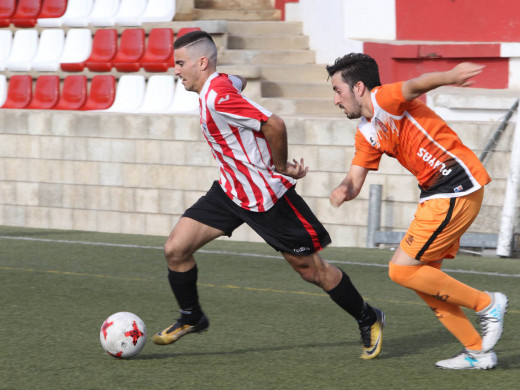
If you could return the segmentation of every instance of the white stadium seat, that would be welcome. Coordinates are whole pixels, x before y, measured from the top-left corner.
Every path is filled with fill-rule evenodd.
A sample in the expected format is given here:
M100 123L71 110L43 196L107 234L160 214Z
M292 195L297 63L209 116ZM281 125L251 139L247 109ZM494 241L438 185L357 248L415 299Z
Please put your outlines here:
M60 63L60 59L62 56L64 45L65 34L63 29L46 29L41 32L39 41L38 50L32 62L32 69L39 71L55 71L59 69Z
M32 61L36 54L38 46L38 32L34 29L20 29L15 32L10 55L6 61L6 69L10 71L31 71Z
M94 0L68 0L68 4L67 9L63 17L63 25L71 27L88 27L89 17L91 13L93 8Z
M0 108L5 103L7 95L7 83L6 76L4 75L0 75Z
M175 14L176 6L176 0L148 0L147 6L141 18L142 23L149 22L168 22L172 21Z
M116 91L116 95L113 106L104 111L109 112L118 112L135 113L139 108L143 102L145 89L145 79L143 75L122 75L119 80Z
M176 84L174 98L171 106L169 107L167 112L172 113L178 113L191 114L199 112L199 98L197 93L188 91L185 89L181 79L179 78Z
M175 83L173 75L152 75L147 81L145 94L143 102L137 111L140 113L165 113L171 105L173 103Z
M125 26L142 26L141 17L145 10L147 5L147 0L121 0L119 10L115 18L116 25Z
M120 5L120 0L96 0L91 14L89 16L89 23L93 26L106 26L110 27L115 25L115 17L119 9Z
M12 40L13 39L12 32L9 30L0 30L0 71L4 71L5 69L5 63L9 56L11 52Z
M64 48L62 56L60 59L60 63L80 63L85 61L90 56L92 49L92 34L90 29L86 28L79 28L77 29L70 29L67 33L65 40Z

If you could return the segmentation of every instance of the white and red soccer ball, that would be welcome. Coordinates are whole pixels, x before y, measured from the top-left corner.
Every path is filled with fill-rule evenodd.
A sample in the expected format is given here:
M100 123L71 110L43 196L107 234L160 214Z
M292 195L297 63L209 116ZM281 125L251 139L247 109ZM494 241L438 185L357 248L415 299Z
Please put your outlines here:
M146 341L146 327L143 321L135 314L128 312L119 312L112 315L105 320L100 330L100 337L101 345L107 353L115 357L125 359L133 357L143 349Z

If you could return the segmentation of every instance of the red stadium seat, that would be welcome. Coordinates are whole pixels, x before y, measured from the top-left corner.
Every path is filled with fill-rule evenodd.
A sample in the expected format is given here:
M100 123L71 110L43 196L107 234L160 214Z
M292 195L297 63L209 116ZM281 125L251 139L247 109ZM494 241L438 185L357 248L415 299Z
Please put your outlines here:
M35 27L37 20L41 7L42 0L19 0L16 10L13 16L12 15L11 22L17 27Z
M194 31L198 31L202 29L199 28L180 28L178 32L176 38L179 38L187 33Z
M32 99L30 103L26 108L31 109L51 109L57 104L59 99L59 95L60 81L59 76L55 75L42 75L37 78Z
M112 62L114 67L121 72L133 72L138 71L141 66L140 60L144 53L145 41L145 29L137 28L135 29L125 29L122 33L118 51Z
M142 66L146 71L153 72L164 72L168 70L168 68L172 66L173 52L173 32L171 28L152 28L149 34L145 53L140 61Z
M43 0L40 12L37 18L57 18L63 16L66 10L67 6L67 0Z
M9 78L9 83L7 93L7 97L5 102L1 108L26 108L30 104L32 97L32 85L33 81L31 75L15 75Z
M11 23L11 18L15 12L16 8L16 0L3 0L1 1L0 2L0 27L9 27Z
M59 110L80 110L85 103L87 99L87 77L83 75L73 75L65 77L60 98L56 106L53 107L54 109Z
M91 54L85 62L87 68L91 71L103 72L110 71L112 67L112 60L116 54L117 50L117 38L118 34L116 29L98 29L95 33L93 40Z
M101 110L108 109L113 103L115 99L116 89L116 84L115 77L111 75L97 75L92 78L88 98L84 106L81 107L81 110Z

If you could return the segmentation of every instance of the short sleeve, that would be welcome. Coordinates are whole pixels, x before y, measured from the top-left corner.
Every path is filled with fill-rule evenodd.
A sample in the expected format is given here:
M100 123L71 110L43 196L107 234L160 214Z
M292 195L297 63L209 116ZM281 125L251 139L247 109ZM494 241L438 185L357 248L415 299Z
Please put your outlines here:
M370 170L378 170L379 164L381 159L382 153L381 151L371 146L367 141L361 132L357 129L355 136L355 153L352 161L352 165L360 166L366 168Z
M410 102L406 101L403 96L402 91L402 86L403 82L398 82L390 84L385 84L384 86L378 87L375 91L375 97L378 105L387 112L393 115L399 116L402 115L407 108Z

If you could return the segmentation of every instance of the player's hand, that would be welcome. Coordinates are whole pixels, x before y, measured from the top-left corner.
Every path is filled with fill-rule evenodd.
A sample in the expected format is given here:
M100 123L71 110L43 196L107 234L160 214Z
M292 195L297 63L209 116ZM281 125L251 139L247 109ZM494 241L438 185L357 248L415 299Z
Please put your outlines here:
M344 184L340 184L338 187L333 190L330 196L330 202L333 206L337 208L338 207L345 202L345 201L350 200L349 197L348 187Z
M465 87L469 86L475 83L475 81L471 79L483 71L484 65L480 65L473 63L468 62L464 62L459 64L449 71L450 74L453 79L453 84L458 86Z
M281 168L282 169L277 168L276 171L287 176L291 177L295 179L299 179L305 177L309 169L308 167L305 167L303 158L299 162L294 158L292 163L287 160L285 167Z

